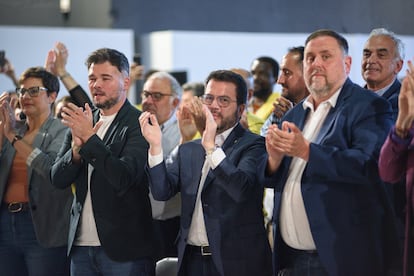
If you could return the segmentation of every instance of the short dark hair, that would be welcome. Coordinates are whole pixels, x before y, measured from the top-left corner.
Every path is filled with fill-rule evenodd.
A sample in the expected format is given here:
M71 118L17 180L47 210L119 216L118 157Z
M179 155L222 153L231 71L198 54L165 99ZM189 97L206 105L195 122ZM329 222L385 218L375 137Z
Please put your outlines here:
M274 75L275 79L278 79L279 71L279 63L274 59L268 56L262 56L255 59L258 60L256 61L268 63L271 67L273 72L273 77Z
M19 84L22 84L26 79L30 78L34 78L41 79L44 87L47 89L47 94L54 92L58 94L60 87L59 81L57 77L51 73L49 72L43 67L37 66L39 67L31 67L25 70L21 75L19 79Z
M199 97L203 95L204 93L205 88L203 83L201 82L189 82L184 84L183 83L182 89L183 87L183 91L191 91L193 95Z
M303 61L304 59L304 46L298 46L296 47L291 47L288 49L288 53L293 54L298 54L299 56L300 61Z
M101 64L107 61L117 68L120 72L126 74L128 77L130 68L128 60L124 54L114 49L106 48L102 48L97 50L96 50L90 54L86 61L86 65L88 69L89 69L92 64Z
M328 36L333 38L337 41L339 45L342 49L344 54L347 55L348 53L349 48L347 40L341 35L335 31L328 29L320 29L310 34L307 38L305 44L305 46L312 40L318 37L324 36Z
M235 73L229 70L217 70L210 73L205 82L206 87L207 86L208 82L213 79L213 80L233 83L236 87L236 91L237 105L239 106L246 103L247 99L247 88L246 83L241 75Z

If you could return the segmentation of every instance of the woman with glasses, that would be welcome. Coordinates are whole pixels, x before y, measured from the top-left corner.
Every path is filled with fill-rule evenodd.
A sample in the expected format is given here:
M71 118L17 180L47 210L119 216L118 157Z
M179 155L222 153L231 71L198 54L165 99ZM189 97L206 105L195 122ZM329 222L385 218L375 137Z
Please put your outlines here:
M0 261L1 273L5 275L68 275L68 262L66 256L66 249L70 208L72 200L72 194L69 188L65 190L59 190L53 187L50 180L50 169L66 134L66 127L57 119L53 118L51 107L55 101L59 90L59 79L41 67L33 67L26 70L20 77L19 82L20 87L16 89L22 111L26 116L26 120L16 121L9 101L9 95L3 94L0 98L0 197L1 201L0 216Z

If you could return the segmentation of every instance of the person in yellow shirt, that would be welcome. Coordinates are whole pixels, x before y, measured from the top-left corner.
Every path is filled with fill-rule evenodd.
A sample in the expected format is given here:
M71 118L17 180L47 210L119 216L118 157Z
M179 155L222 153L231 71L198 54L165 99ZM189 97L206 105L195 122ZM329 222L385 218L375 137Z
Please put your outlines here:
M254 85L253 96L250 100L248 104L248 110L255 115L265 121L273 111L273 102L279 97L279 93L273 93L273 87L278 79L279 69L279 65L277 61L273 58L264 56L255 59L252 63L251 68L251 72L253 76Z
M260 132L261 128L264 123L264 120L255 115L251 112L246 109L245 109L242 115L240 122L245 128L256 134L260 134ZM234 68L230 70L242 76L246 83L247 88L248 92L247 101L250 101L254 93L253 76L250 71L240 68Z

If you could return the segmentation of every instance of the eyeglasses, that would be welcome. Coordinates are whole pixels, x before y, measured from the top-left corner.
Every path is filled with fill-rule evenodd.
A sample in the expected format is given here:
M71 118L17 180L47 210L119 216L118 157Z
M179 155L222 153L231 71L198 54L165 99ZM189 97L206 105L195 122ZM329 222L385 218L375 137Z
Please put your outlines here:
M18 88L17 87L16 92L18 96L19 97L25 96L23 95L27 93L31 96L29 97L36 97L39 95L40 91L48 91L48 89L44 87L36 86L37 87L32 87L25 89L27 88Z
M214 99L217 99L217 104L221 107L227 107L229 106L231 102L237 102L237 100L231 100L231 98L227 96L216 96L209 94L203 94L205 95L201 96L202 102L207 105L211 105L213 103Z
M142 95L141 95L143 99L150 97L155 101L160 101L163 97L168 96L175 96L172 94L166 94L159 92L151 92L143 90Z

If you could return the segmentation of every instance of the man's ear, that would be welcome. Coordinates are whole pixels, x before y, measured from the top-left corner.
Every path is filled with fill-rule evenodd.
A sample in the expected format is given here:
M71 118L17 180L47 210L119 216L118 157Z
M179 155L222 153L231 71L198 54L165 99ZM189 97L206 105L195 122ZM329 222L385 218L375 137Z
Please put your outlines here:
M173 105L175 109L179 104L180 102L180 99L176 97L173 99Z

